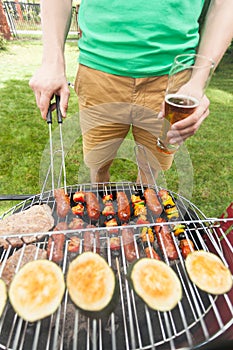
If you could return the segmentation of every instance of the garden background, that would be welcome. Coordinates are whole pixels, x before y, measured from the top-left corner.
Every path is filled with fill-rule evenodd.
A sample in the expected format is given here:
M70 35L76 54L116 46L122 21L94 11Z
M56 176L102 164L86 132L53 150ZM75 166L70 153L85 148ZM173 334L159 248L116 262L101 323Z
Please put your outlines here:
M0 198L14 194L36 194L41 192L41 162L44 156L44 151L48 144L48 127L45 121L41 119L39 111L36 105L34 95L28 84L30 78L39 65L42 52L40 32L28 34L18 30L17 35L13 35L11 40L7 41L1 38L0 53L0 126ZM232 71L233 51L231 45L213 76L207 94L211 102L210 109L210 114L196 134L185 142L185 147L191 160L192 174L192 195L190 200L209 217L219 217L233 199L233 129L232 125L233 109L233 75ZM82 157L82 139L78 132L66 156L67 180L68 184L80 183L88 178ZM111 181L135 181L137 174L137 165L123 150L118 158L114 161L111 171ZM77 69L78 47L77 43L78 35L78 27L69 34L66 47L67 73L68 80L73 84ZM174 163L172 168L164 174L164 178L158 179L159 184L166 184L167 188L175 192L179 192L180 178ZM67 119L63 122L65 131L66 126L72 119L78 124L78 100L72 88ZM16 201L0 200L0 215L17 203ZM128 134L128 139L132 144L132 135ZM186 169L183 169L183 176L187 178Z

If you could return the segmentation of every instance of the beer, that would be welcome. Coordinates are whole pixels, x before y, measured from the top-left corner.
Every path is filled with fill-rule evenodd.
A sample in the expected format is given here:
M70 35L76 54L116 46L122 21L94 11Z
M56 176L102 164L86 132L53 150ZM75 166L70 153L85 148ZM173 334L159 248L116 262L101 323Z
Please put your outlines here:
M179 94L168 94L165 98L165 119L163 124L161 133L157 141L157 145L159 150L165 153L174 153L178 149L179 145L170 145L167 140L167 133L170 129L171 125L179 121L184 119L193 113L197 107L199 103L199 101L193 97Z
M173 153L179 148L179 144L184 140L184 137L179 137L178 130L173 132L173 140L177 140L177 145L169 144L167 137L167 133L173 124L186 118L192 114L198 106L200 101L204 95L212 74L214 66L214 62L207 57L197 54L184 54L182 53L175 57L168 75L168 79L165 100L165 117L164 119L161 133L157 139L157 150L166 153Z
M198 105L199 104L198 100L193 97L189 96L172 94L168 94L165 98L165 117L169 122L171 125L178 121L185 119L187 117L192 114Z

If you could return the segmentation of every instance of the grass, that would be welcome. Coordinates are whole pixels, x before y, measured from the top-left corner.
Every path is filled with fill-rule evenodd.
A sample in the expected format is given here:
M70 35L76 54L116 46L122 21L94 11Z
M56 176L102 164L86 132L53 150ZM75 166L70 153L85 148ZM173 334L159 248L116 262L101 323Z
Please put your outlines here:
M28 81L40 63L41 51L41 43L37 40L32 41L14 41L9 43L7 51L0 51L1 78L0 83L0 120L1 124L0 133L0 162L1 166L0 175L0 194L30 194L40 193L49 162L48 126L41 118L39 111L36 105L34 95L28 85ZM232 60L226 55L211 82L207 94L211 101L211 113L194 137L187 140L171 169L158 179L158 184L181 194L188 198L195 204L208 216L220 216L231 201L233 196L233 171L232 167L233 145L232 119L233 99ZM67 152L66 160L67 168L67 184L89 182L89 174L83 163L82 154L82 141L78 118L78 109L77 98L72 88L68 116L63 125L64 146ZM132 156L133 152L131 134L125 142L127 147L122 147L111 169L111 181L135 181L137 173L137 167ZM74 82L77 65L77 42L69 41L66 46L67 68L68 81ZM14 201L0 201L0 214L17 203ZM58 133L57 126L53 125L55 146Z

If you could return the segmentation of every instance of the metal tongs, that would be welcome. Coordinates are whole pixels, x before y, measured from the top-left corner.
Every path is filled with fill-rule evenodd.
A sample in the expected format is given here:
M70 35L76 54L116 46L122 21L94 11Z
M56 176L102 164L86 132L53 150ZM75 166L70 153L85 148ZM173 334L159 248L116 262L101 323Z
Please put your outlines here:
M50 165L44 182L42 190L42 194L43 194L45 187L46 184L48 180L49 174L51 174L51 183L53 195L54 195L55 182L54 175L54 160L55 154L60 153L61 155L61 163L58 180L57 187L61 187L61 183L62 175L63 173L63 185L65 193L67 193L66 177L65 156L63 141L62 130L62 116L60 108L60 97L57 95L55 95L56 108L57 120L59 127L59 137L60 149L53 150L52 124L53 120L52 119L52 110L53 112L52 103L52 99L47 113L46 120L48 125L49 131L50 154Z

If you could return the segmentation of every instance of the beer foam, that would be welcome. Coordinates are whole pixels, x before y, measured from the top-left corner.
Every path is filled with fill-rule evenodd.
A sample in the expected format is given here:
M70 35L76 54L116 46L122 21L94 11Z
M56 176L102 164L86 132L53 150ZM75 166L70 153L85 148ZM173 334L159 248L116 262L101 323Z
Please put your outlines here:
M199 104L199 102L195 97L182 94L168 94L165 96L165 100L167 103L176 107L189 108L196 108ZM191 105L186 105L178 104L169 100L172 98L174 99L185 100L189 100L193 102L193 104Z

